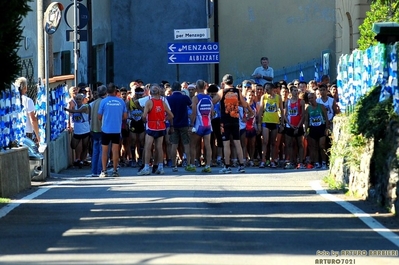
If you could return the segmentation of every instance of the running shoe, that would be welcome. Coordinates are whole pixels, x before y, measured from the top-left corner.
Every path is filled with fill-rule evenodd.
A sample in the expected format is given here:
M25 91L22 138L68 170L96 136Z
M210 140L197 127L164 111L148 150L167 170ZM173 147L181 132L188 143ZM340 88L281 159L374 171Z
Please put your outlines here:
M245 167L243 166L239 166L237 170L238 173L245 173Z
M306 169L306 167L303 163L299 163L297 167L297 169Z
M142 170L138 172L138 175L150 175L150 169L149 168L147 169L143 168Z
M119 177L119 175L118 171L113 171L112 176L113 177Z
M163 168L158 168L160 169L157 169L155 173L159 175L163 175L164 173L164 172Z
M100 176L98 177L103 178L108 177L108 175L107 171L101 171Z
M196 167L193 165L187 165L185 168L185 170L191 172L195 172L196 171Z
M211 173L212 171L210 166L205 166L202 170L203 173Z
M226 166L220 170L219 173L225 174L229 174L233 172L232 171L230 167L226 167Z
M289 163L287 163L284 168L285 169L295 169L295 166L293 164Z

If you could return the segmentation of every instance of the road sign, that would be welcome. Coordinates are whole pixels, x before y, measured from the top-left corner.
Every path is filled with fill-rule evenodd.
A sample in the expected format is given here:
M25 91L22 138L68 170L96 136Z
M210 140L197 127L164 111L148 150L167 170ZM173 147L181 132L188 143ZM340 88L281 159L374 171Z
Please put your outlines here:
M219 43L215 42L210 42L208 43L168 43L168 64L215 64L219 63Z
M45 32L50 35L54 33L58 28L62 15L61 11L64 9L63 5L57 2L54 2L49 5L44 14L44 22L45 20L44 26Z
M193 29L175 29L174 32L174 39L177 40L182 40L205 39L209 39L210 37L210 28L197 28Z
M77 35L77 39L82 42L87 41L87 38L88 34L87 30L78 30ZM66 41L70 42L74 42L74 31L72 30L66 30Z
M86 6L78 2L77 7L77 17L78 15L77 24L77 28L79 29L83 29L88 23L89 18L89 14L88 10ZM65 13L65 19L66 23L69 27L73 29L74 27L74 4L71 4L66 8Z

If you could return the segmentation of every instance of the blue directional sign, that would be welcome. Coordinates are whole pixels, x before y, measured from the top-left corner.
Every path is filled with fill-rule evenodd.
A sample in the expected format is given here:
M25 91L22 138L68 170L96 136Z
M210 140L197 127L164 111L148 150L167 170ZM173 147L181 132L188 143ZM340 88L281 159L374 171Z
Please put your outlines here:
M206 42L204 43L168 43L168 64L215 64L219 63L219 43L213 42Z

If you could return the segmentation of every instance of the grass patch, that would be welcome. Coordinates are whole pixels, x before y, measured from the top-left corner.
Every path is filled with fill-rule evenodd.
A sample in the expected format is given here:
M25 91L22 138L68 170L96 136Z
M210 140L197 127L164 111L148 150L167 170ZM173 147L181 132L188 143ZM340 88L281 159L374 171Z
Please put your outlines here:
M330 190L338 191L342 191L344 193L348 191L347 187L344 182L337 181L331 176L327 176L323 178L323 180L328 186Z
M0 196L0 204L6 204L10 202L11 200L8 198L1 198Z

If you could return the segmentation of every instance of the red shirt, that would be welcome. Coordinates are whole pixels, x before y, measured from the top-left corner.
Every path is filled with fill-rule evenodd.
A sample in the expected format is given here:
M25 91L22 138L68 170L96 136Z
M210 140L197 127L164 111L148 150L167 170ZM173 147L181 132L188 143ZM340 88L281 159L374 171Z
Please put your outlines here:
M164 107L162 99L157 99L151 98L153 105L152 109L148 112L147 119L147 126L146 124L147 129L155 131L159 131L164 130L166 129L166 125L165 122L166 116Z

